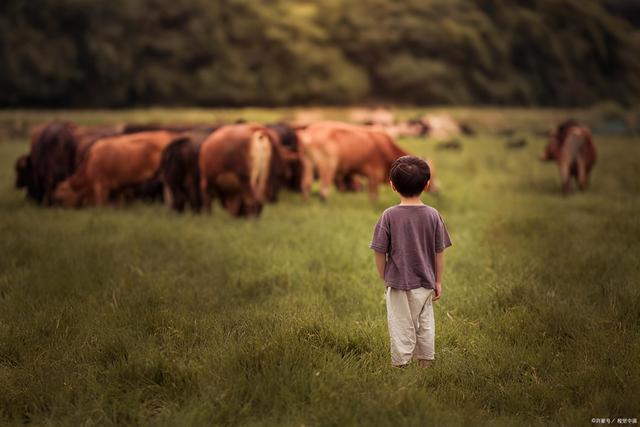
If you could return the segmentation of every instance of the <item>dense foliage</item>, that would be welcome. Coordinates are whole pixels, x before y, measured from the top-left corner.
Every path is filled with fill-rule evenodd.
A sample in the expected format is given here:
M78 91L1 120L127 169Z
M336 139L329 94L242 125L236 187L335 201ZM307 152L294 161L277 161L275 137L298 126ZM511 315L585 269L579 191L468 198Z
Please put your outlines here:
M242 105L339 104L376 101L427 104L589 105L601 100L612 100L627 106L640 99L640 32L637 27L639 10L630 0L411 0L398 2L383 0L346 1L250 0L110 0L5 0L0 3L0 106L117 106L159 104L170 105Z

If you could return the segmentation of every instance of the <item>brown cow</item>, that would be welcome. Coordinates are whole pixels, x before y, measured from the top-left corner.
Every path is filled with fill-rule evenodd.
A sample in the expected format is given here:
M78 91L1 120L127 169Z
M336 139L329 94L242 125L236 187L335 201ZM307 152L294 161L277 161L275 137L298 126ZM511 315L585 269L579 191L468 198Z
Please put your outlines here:
M39 125L32 130L31 137L30 153L20 158L16 164L17 179L16 184L17 188L27 187L27 196L39 203L51 205L53 192L56 186L65 179L72 175L80 162L87 147L97 138L118 133L119 129L115 127L104 128L86 127L79 127L69 122L54 122Z
M555 130L550 133L549 141L540 159L544 161L556 161L560 171L562 190L565 194L569 192L572 178L577 179L578 189L583 190L587 187L589 174L595 163L597 156L595 145L592 138L592 134L589 128L579 124L573 120L567 120L558 126Z
M199 166L200 172L200 189L203 206L207 212L211 211L212 197L217 196L225 208L234 216L260 215L264 202L275 195L270 193L277 190L273 185L275 163L280 157L275 134L262 125L250 123L227 125L212 133L203 143L200 150Z
M189 202L192 212L199 212L202 206L199 187L200 183L200 178L198 162L201 144L211 133L210 132L191 132L181 135L163 150L160 171L160 175L164 188L164 201L166 206L179 212L183 211L187 202Z
M395 144L393 140L389 135L382 131L366 127L336 122L318 122L298 132L301 144L301 154L303 166L303 173L302 192L306 199L309 195L315 169L317 170L321 184L320 194L323 199L327 199L331 184L335 182L340 183L339 188L357 189L353 175L363 175L368 179L369 192L371 199L377 199L378 185L388 180L390 166L399 157L409 154Z
M177 135L173 133L160 131L158 132L143 132L134 134L103 138L95 142L87 153L86 157L75 173L57 187L54 196L57 201L68 207L78 207L86 205L105 205L116 192L140 184L145 184L156 175L160 165L162 151Z

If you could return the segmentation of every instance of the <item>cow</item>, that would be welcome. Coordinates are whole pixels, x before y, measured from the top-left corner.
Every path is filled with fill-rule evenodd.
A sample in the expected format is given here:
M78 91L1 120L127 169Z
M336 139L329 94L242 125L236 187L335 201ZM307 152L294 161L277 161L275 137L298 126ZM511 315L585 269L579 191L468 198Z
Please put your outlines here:
M183 212L187 201L193 212L199 212L202 206L199 187L200 183L200 176L198 162L201 143L211 134L207 132L191 132L179 136L163 150L160 171L160 175L164 188L164 201L166 206L178 212Z
M68 122L55 122L37 127L32 133L31 144L31 150L29 155L30 175L26 183L28 196L40 204L51 205L53 201L53 193L56 186L73 174L76 166L77 141L74 131L76 126Z
M162 150L175 139L176 134L164 131L157 131L115 136L102 138L93 143L85 158L73 175L64 181L55 189L54 199L66 207L79 207L89 205L105 205L116 197L119 192L128 191L140 185L145 186L155 179L160 165Z
M28 197L41 204L51 204L53 191L57 184L70 176L75 171L87 148L97 138L116 134L122 131L117 127L79 127L69 122L54 122L39 125L33 129L31 134L30 153L19 158L16 164L16 188L27 188Z
M267 124L266 127L276 133L278 136L272 136L272 140L280 142L279 152L287 164L283 169L283 172L276 172L279 176L277 177L286 188L292 191L300 191L302 175L302 166L299 154L299 143L298 136L295 130L287 124L281 122L273 124Z
M586 189L590 172L596 161L597 155L591 132L589 128L580 124L574 120L567 120L559 125L555 130L551 131L548 143L540 157L541 161L551 161L555 160L558 165L560 173L562 190L565 195L570 191L571 182L571 178L576 178L579 190Z
M320 197L326 201L332 183L337 182L339 188L344 188L348 190L357 190L359 186L353 175L362 175L367 178L369 194L372 200L377 199L378 185L388 180L390 166L397 158L409 154L395 144L390 136L382 131L363 126L353 125L337 122L318 122L298 132L300 143L303 168L302 192L304 197L308 198L315 171L317 171L320 179Z
M260 124L244 123L224 126L211 134L203 143L200 150L199 164L200 178L200 190L203 207L210 214L212 198L216 197L220 199L222 205L233 216L259 216L265 203L274 195L269 193L275 190L272 181L275 177L274 171L277 162L282 160L279 150L280 145L276 134Z

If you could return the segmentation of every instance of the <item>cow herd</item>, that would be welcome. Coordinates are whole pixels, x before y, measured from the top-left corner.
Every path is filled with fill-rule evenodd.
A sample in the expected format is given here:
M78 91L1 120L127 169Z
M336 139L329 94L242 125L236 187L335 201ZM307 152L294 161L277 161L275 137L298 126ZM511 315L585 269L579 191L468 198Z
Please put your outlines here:
M84 127L66 122L55 122L39 126L32 133L30 152L16 160L16 188L26 188L28 197L42 205L58 205L75 208L125 203L134 199L163 200L167 206L181 212L188 206L195 212L210 212L213 201L217 199L232 216L259 216L265 203L277 202L279 191L284 188L299 192L308 199L314 180L320 179L320 197L327 199L332 184L342 191L357 191L362 187L360 177L367 178L370 197L376 199L378 186L387 180L389 168L395 159L406 154L387 133L374 128L338 122L317 122L310 125L293 128L283 123L268 125L253 123L238 123L214 127L194 126L144 126Z
M42 205L58 205L78 208L88 206L119 205L135 199L162 200L169 208L181 212L188 206L194 212L211 212L211 205L215 199L233 216L259 216L265 203L275 203L282 188L300 192L305 199L309 197L314 180L319 180L319 194L324 199L328 198L332 185L340 191L357 191L363 188L360 178L366 178L371 199L377 199L379 185L386 182L391 164L398 158L408 153L398 146L390 135L378 126L355 125L341 122L319 121L309 125L292 127L283 123L264 125L256 123L240 123L217 126L170 126L134 125L111 127L85 127L66 122L47 123L33 129L29 154L20 157L16 163L16 188L25 188L29 198ZM571 177L575 178L580 189L586 188L589 173L596 161L596 153L590 129L569 119L552 131L541 160L555 160L559 167L563 191L569 191ZM432 171L431 192L438 188L434 165L429 161Z

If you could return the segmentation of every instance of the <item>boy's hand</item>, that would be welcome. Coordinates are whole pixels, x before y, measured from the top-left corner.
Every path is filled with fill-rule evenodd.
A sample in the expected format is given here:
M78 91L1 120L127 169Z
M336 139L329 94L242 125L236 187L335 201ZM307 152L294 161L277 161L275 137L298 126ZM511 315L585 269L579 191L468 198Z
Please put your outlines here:
M435 294L433 298L433 301L436 301L440 299L442 292L442 285L440 282L436 282L435 285Z

